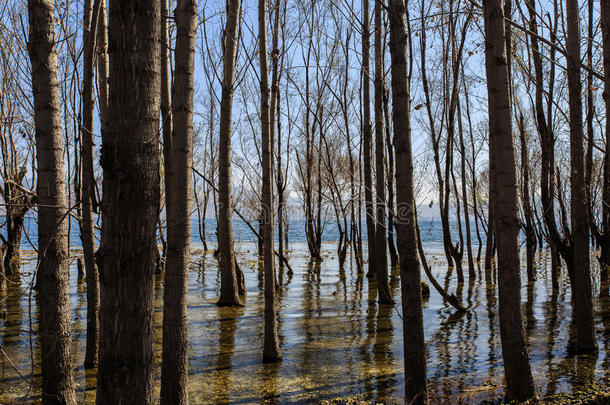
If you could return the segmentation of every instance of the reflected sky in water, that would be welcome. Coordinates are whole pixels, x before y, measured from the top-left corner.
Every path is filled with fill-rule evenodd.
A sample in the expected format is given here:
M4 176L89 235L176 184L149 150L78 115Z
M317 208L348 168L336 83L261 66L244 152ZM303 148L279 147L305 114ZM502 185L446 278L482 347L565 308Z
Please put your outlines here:
M324 262L309 262L306 244L291 243L290 261L295 274L279 271L281 287L278 292L278 327L284 360L277 364L262 364L263 324L263 278L254 243L238 243L238 259L245 273L248 292L245 308L218 308L215 303L219 293L219 274L216 260L208 253L204 260L200 247L194 245L188 285L190 366L189 395L192 404L253 403L309 403L328 398L357 395L367 399L399 401L404 389L400 307L376 305L376 287L374 281L359 277L348 259L344 268L339 268L333 243L324 243ZM497 398L503 391L503 373L497 310L496 274L479 268L476 279L458 285L453 274L448 274L442 254L430 254L427 259L441 283L471 308L466 314L458 315L434 290L424 304L424 316L431 398L435 401L474 401ZM531 362L538 394L542 396L575 388L592 379L608 375L610 366L610 304L608 298L595 298L595 315L599 352L593 355L573 356L567 351L572 332L570 294L565 278L555 294L545 270L551 263L544 252L538 256L538 280L532 284L523 283L522 302ZM28 289L36 256L24 253L23 275L9 284L9 294L2 304L7 316L0 320L0 343L5 355L0 362L0 402L21 399L34 403L40 399L40 374L37 366L32 370L31 357L37 365L40 361L36 335L29 332L37 330L36 295ZM74 352L79 403L93 403L95 396L95 370L83 370L86 320L85 282L78 282L73 264L70 286ZM156 279L155 345L156 379L160 379L162 302L163 290L161 280ZM397 297L400 292L398 274L393 271L390 281L392 291Z

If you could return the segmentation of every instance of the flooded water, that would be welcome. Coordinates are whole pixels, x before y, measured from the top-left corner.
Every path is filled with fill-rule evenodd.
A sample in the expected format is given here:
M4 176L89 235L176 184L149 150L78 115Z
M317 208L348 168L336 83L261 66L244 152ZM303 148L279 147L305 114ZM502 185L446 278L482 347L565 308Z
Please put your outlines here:
M333 243L324 243L324 262L309 262L306 246L302 243L291 243L290 261L295 274L280 273L281 287L278 294L278 327L284 360L279 364L262 365L263 323L263 281L254 242L237 243L239 261L245 273L248 292L245 308L219 308L215 305L219 292L218 264L209 252L204 259L201 246L194 246L188 284L190 365L189 394L192 404L253 403L314 403L323 399L358 395L366 399L400 401L404 383L400 306L377 306L375 281L360 277L348 261L343 269L338 266ZM460 316L432 289L430 298L424 301L424 320L431 399L436 402L472 402L497 398L503 394L503 373L497 309L496 273L479 270L476 279L458 285L453 274L449 276L441 254L429 254L428 260L440 282L461 298L470 310ZM523 283L522 298L530 357L538 393L542 396L560 391L571 391L592 379L608 376L610 365L610 301L595 294L595 317L599 351L593 355L573 356L567 350L572 332L570 291L565 278L555 295L547 275L548 257L544 252L538 256L538 280L531 284ZM29 289L36 256L24 253L23 275L9 284L9 293L2 305L6 315L0 321L0 340L3 353L0 362L0 404L16 401L35 402L40 398L39 352L36 334L37 325L36 294ZM85 345L86 299L84 282L77 280L76 268L73 264L70 285L75 371L79 403L93 403L95 398L95 370L85 371L82 366ZM156 379L160 379L162 302L163 290L161 280L156 279ZM395 272L391 278L391 288L399 303L399 280Z

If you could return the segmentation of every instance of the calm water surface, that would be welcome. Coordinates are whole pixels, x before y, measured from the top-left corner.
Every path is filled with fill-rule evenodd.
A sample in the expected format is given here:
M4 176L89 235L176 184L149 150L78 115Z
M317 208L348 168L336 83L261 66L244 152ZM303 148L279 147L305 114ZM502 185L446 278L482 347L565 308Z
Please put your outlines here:
M219 294L219 277L217 263L210 253L204 257L200 246L194 245L188 283L190 367L189 393L192 404L251 403L314 403L322 399L355 395L368 399L400 401L404 382L400 306L377 306L375 282L361 277L348 261L344 268L339 268L333 243L324 243L324 262L310 263L305 243L291 243L290 261L295 273L291 276L280 271L281 287L278 292L279 332L284 361L273 365L262 365L263 321L263 281L253 242L237 243L239 260L246 277L248 292L245 308L219 308L214 304ZM458 285L453 274L448 276L442 254L429 254L428 260L440 282L471 308L466 314L458 315L434 290L424 304L424 318L431 397L436 401L473 402L502 396L503 372L497 310L496 275L479 269L476 279ZM595 298L595 315L599 352L593 355L571 356L567 350L572 333L570 293L565 279L557 293L553 294L547 271L547 254L538 255L538 280L531 284L523 283L522 298L530 357L539 395L571 390L592 379L610 375L610 303L607 298ZM22 277L9 284L9 294L1 303L6 315L0 321L0 346L4 353L0 362L0 404L15 401L38 402L40 397L40 357L36 335L37 326L36 293L30 293L31 276L36 256L25 253ZM84 282L77 280L76 265L72 264L70 285L75 371L79 403L93 403L95 398L95 370L85 372L83 366L86 325L86 298ZM157 277L155 307L156 336L155 341L156 379L160 379L162 302L163 286ZM391 278L391 287L399 302L399 280L395 272Z

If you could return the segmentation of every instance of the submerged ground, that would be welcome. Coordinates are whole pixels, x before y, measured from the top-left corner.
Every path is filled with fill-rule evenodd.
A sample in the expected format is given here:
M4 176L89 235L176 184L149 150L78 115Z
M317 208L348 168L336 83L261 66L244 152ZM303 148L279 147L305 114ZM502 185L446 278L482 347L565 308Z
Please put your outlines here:
M241 266L245 273L248 292L245 308L218 308L215 304L219 289L218 265L210 252L204 257L201 246L194 246L189 277L189 335L190 357L189 395L192 404L249 403L309 403L331 398L357 396L362 399L398 401L404 391L400 306L377 306L375 282L359 275L349 262L341 269L334 255L336 245L324 243L324 262L316 264L309 261L305 244L291 243L290 261L295 274L280 273L278 329L284 361L273 365L262 365L263 313L263 281L254 243L237 244ZM427 259L441 283L471 308L466 314L458 315L434 290L424 304L424 319L431 398L437 402L475 402L497 399L503 393L503 372L497 310L496 273L478 270L476 279L458 285L453 274L448 276L442 255L430 254ZM594 305L599 352L590 355L572 356L568 349L572 332L570 294L564 272L560 290L554 294L547 274L548 256L544 251L537 256L539 277L535 283L523 283L522 296L529 353L538 394L545 396L561 391L575 391L592 380L610 377L610 300L599 297L597 284ZM25 253L21 277L10 282L8 295L2 301L0 325L0 404L16 401L35 402L40 398L39 354L38 350L36 296L29 288L36 256ZM74 354L79 403L95 403L95 370L85 371L82 366L85 345L86 311L85 283L77 279L76 265L71 266L70 294L73 325ZM155 341L156 379L160 378L162 302L163 287L158 276L156 282L156 337ZM391 278L391 287L399 302L399 283L396 272Z

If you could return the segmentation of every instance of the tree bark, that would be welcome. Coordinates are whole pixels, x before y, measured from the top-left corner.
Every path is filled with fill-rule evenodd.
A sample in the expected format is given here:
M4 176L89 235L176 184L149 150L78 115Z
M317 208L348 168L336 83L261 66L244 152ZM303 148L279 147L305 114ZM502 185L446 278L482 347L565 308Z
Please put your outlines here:
M610 120L606 119L606 141L603 165L603 184L602 207L602 230L600 263L601 267L600 271L601 281L608 282L608 269L610 265L610 136ZM603 52L604 84L604 89L603 96L605 103L605 107L606 117L610 117L610 0L601 0L600 6L601 14L601 21Z
M100 324L100 348L96 403L100 405L115 404L153 404L153 279L157 249L156 227L160 195L159 140L161 36L160 29L160 2L156 0L110 0L109 40L110 62L108 119L102 130L102 148L101 163L104 173L102 209L102 239L98 253L101 293Z
M197 28L197 0L179 0L174 13L176 25L175 69L172 102L173 132L169 143L164 143L165 156L169 158L165 163L166 207L167 229L167 256L165 268L163 325L163 339L161 389L161 404L174 405L188 405L188 348L187 315L187 279L190 256L190 241L191 233L190 214L192 194L193 115L195 45Z
M37 160L38 230L39 252L37 273L38 297L42 379L42 404L76 404L72 370L70 309L69 298L69 249L67 235L67 220L68 216L65 186L63 148L60 110L59 87L57 72L57 53L56 49L54 4L52 0L28 0L29 28L28 49L31 61Z
M391 62L394 140L396 159L397 215L396 215L402 301L404 346L405 383L405 399L408 404L428 404L427 387L427 379L421 291L421 276L417 253L416 219L414 205L413 168L410 119L410 99L406 57L407 39L405 24L405 2L401 0L391 0L389 9L390 31L390 46Z
M520 144L521 158L522 187L521 190L521 199L523 210L523 214L525 221L523 225L523 229L526 239L526 265L528 281L535 281L535 265L536 237L533 215L533 210L530 198L530 182L529 177L530 173L528 147L527 143L528 139L526 132L523 113L520 113L518 120L518 128Z
M241 306L239 295L237 272L234 251L232 218L230 157L231 147L231 130L234 76L237 42L240 17L240 0L227 0L227 20L224 35L224 74L222 84L222 90L219 141L218 183L219 195L218 218L218 244L221 275L221 288L218 306Z
M382 12L383 14L381 0L375 0L374 19L374 49L375 53L374 94L375 129L376 200L376 211L375 216L376 220L374 237L375 263L377 286L379 292L378 299L380 304L393 304L388 282L387 243L386 239L385 178L385 142L383 108L384 85L383 81L384 69L382 43Z
M368 268L367 277L374 277L376 273L375 268L376 264L375 231L375 214L372 189L373 190L371 160L372 162L371 152L372 134L370 104L370 24L369 0L362 0L363 13L362 18L362 75L363 97L363 132L362 137L363 147L362 149L363 159L365 206L365 213L367 233L368 251Z
M577 346L579 351L584 352L594 351L597 347L595 336L590 269L589 242L589 233L584 172L583 129L582 110L582 84L580 76L580 38L578 8L578 0L566 0L567 42L567 69L569 112L571 176L570 174L571 246L568 260L568 268L571 281L574 309L573 316L576 322L578 339Z
M510 80L507 60L506 37L502 0L484 0L483 5L486 44L485 51L489 113L489 159L496 169L490 177L490 204L493 209L494 234L497 242L498 270L499 316L506 385L506 402L514 400L521 402L534 398L535 394L522 323L520 292L520 269L518 240L519 228L515 160L511 124L510 99Z
M280 350L277 331L275 296L275 279L274 236L273 215L274 211L273 194L273 152L270 133L269 79L267 49L267 41L266 0L259 0L258 5L260 73L261 106L262 168L262 197L263 235L264 296L264 334L263 361L266 363L280 361L282 356Z
M87 284L87 334L84 367L89 368L97 367L98 359L99 331L99 276L97 267L94 259L95 247L93 213L93 202L95 198L94 190L95 186L93 164L93 111L94 107L93 86L95 41L99 16L101 1L97 0L92 5L92 0L86 0L84 8L83 59L82 119L81 136L81 185L82 189L81 196L81 237Z

